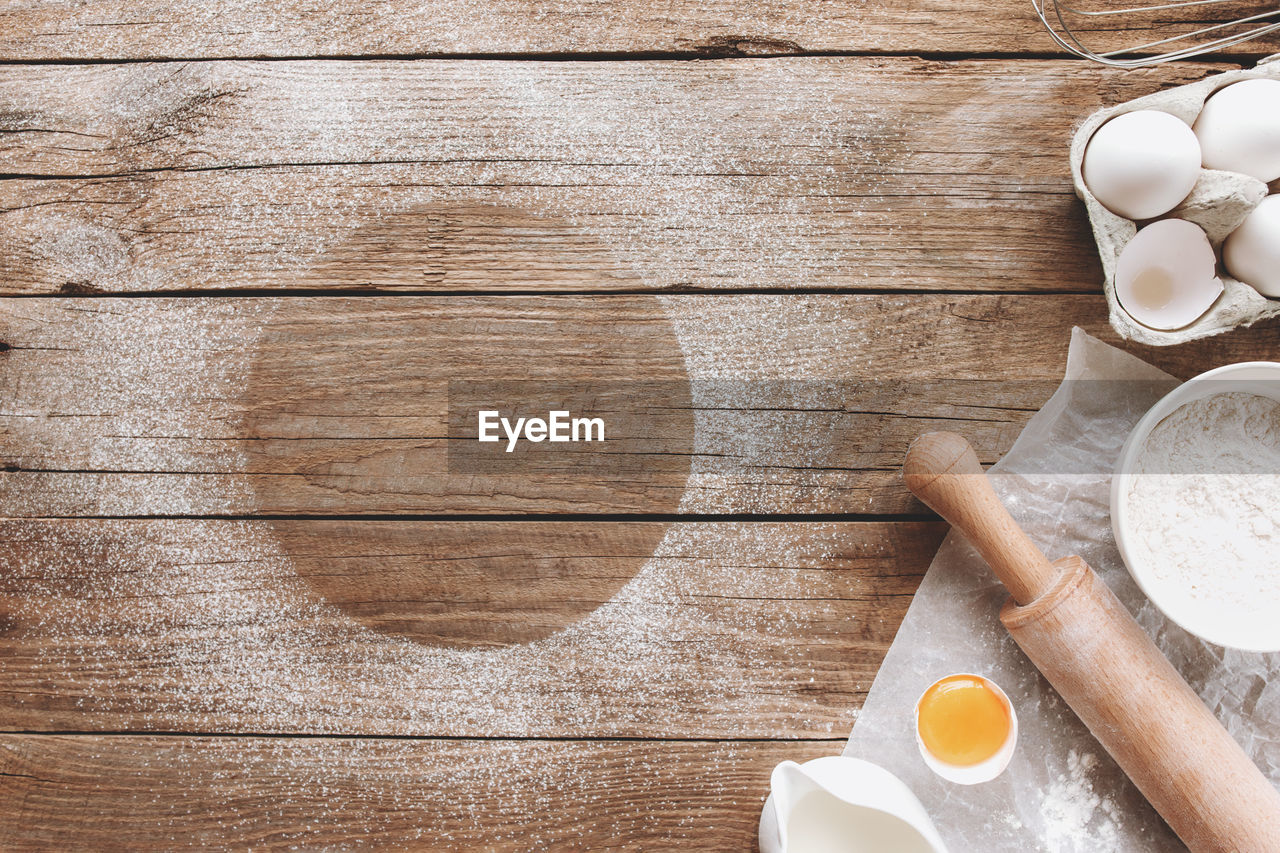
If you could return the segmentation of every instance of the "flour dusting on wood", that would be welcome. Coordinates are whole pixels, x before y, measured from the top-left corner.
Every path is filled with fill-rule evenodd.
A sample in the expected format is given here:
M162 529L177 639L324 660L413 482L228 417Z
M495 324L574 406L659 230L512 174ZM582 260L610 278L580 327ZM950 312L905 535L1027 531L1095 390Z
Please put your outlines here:
M245 731L348 732L354 720L375 721L380 733L522 736L574 731L599 735L667 732L693 723L727 733L754 733L755 722L770 709L790 716L789 724L815 733L834 733L849 723L843 715L804 718L804 702L777 703L771 694L783 674L793 689L828 671L804 659L821 641L791 647L781 671L772 638L821 634L826 620L839 619L839 602L817 607L805 600L832 598L831 575L808 566L831 566L859 548L834 524L802 528L775 524L676 524L635 578L591 615L544 640L495 650L436 648L370 631L317 597L273 540L270 523L217 521L69 522L13 520L4 524L22 583L8 592L25 603L19 613L38 658L27 665L75 679L78 708L106 719L142 719L154 729L196 726Z
M789 287L884 277L872 254L894 243L892 206L867 201L901 176L910 122L877 97L874 78L841 83L830 60L777 60L764 64L704 64L695 79L683 65L646 63L622 70L598 63L465 63L443 78L414 63L201 63L179 66L125 66L80 74L83 87L127 100L117 112L93 111L70 94L44 95L35 114L83 147L86 172L129 172L110 181L26 182L1 221L23 237L9 263L42 289L74 282L103 289L333 286L308 268L352 235L404 214L426 224L459 206L527 209L610 247L620 265L654 288ZM396 287L423 287L423 272L434 272L430 245L419 245L393 273L370 269L368 281L391 279ZM67 171L65 146L43 147L40 136L31 147ZM342 286L360 286L362 275L344 267ZM12 167L38 172L35 162Z
M52 320L39 301L8 303L0 315L0 335L17 344L8 354L0 385L4 392L4 463L16 469L0 479L0 499L7 515L45 514L132 515L230 512L251 498L247 485L230 474L244 469L244 460L233 443L221 442L211 458L208 439L237 434L241 421L239 399L262 318L270 314L271 302L204 299L115 301L108 307L91 303ZM54 500L70 502L66 507L48 504L46 479L59 476L76 480L76 488ZM182 476L189 471L210 471L220 476ZM28 363L39 365L38 372L29 372Z

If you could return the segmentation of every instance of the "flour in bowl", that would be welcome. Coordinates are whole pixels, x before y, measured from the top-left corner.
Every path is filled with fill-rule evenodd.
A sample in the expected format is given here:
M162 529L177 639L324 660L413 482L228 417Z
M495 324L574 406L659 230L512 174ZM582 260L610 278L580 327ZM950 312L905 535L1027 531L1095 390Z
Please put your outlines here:
M1280 615L1280 401L1246 392L1227 392L1192 401L1162 420L1149 435L1138 457L1126 498L1132 555L1147 568L1144 584L1149 595L1171 616L1194 613L1196 626L1214 626L1214 637L1248 637L1262 631Z

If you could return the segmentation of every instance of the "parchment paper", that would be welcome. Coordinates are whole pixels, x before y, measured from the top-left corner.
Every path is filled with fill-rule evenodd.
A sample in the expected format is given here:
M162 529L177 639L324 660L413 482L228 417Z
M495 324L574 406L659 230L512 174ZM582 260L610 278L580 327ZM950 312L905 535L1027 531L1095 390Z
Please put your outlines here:
M1157 851L1186 849L1020 651L997 619L1007 594L974 551L954 532L946 538L920 587L855 724L845 753L879 763L903 779L923 802L952 851ZM1209 646L1184 632L1159 614L1133 583L1114 545L1109 516L1109 475L1128 432L1145 411L1175 384L1169 376L1134 357L1099 342L1077 329L1073 332L1065 381L992 471L993 484L1019 522L1051 558L1079 553L1095 568L1274 783L1280 779L1280 654L1251 654ZM918 752L913 727L914 702L933 680L955 672L974 672L994 679L1011 697L1021 729L1017 749L1007 772L991 783L966 787L942 781L926 767Z

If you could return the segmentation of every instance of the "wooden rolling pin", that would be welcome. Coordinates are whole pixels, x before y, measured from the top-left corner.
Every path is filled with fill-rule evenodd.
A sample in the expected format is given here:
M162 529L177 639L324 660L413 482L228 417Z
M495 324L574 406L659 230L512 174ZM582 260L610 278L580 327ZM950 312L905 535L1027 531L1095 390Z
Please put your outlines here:
M1192 851L1242 851L1265 853L1280 851L1280 795L1172 666L1112 592L1081 558L1072 556L1051 563L1017 525L996 496L967 440L957 434L941 432L923 435L910 447L902 470L908 488L967 537L1013 595L999 616L1016 642L1173 829Z

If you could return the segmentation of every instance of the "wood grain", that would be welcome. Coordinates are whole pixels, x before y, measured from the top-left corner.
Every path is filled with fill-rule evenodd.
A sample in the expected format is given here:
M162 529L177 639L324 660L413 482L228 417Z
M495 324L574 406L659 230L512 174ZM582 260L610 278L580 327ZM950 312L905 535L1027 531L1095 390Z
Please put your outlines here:
M943 533L937 523L744 523L460 522L8 520L0 523L0 654L0 728L32 730L142 730L510 737L843 737Z
M318 6L295 2L273 4L270 9L224 0L174 12L132 0L105 0L85 5L68 0L41 0L12 5L0 13L0 57L6 59L121 58L487 54L606 53L674 51L708 55L789 53L807 50L972 53L1041 53L1057 50L1026 1L946 3L885 0L863 3L837 3L802 0L783 4L720 0L674 3L549 0L483 3L472 0L441 0L428 5L403 2L356 3L349 0ZM1186 25L1160 30L1158 25L1178 18L1167 11L1155 20L1132 16L1091 33L1090 43L1098 50L1140 44L1169 33L1190 31ZM1273 40L1242 49L1263 55L1280 43ZM1197 21L1209 18L1200 9L1181 18Z
M729 741L725 742L505 741L213 738L7 736L0 736L0 794L9 805L0 820L7 850L64 849L122 850L233 849L278 850L370 848L428 850L648 850L689 848L725 852L752 849L769 772L782 759L805 760L838 752L839 744L828 742Z
M9 515L122 515L628 512L919 512L896 473L908 443L922 432L946 427L967 434L986 463L1002 454L1060 381L1072 324L1113 340L1097 296L732 296L261 298L11 299L0 304L0 465L0 499ZM601 387L600 405L621 419L656 408L657 438L620 443L604 468L578 467L557 453L532 471L450 469L445 426L450 380L549 379L570 394ZM1220 363L1278 356L1274 323L1177 349L1133 349L1179 376L1192 375ZM646 381L664 382L661 397L644 391Z
M906 56L672 62L306 61L0 66L0 294L73 297L0 300L0 535L0 835L5 850L263 848L748 850L772 765L837 752L944 530L937 522L770 522L770 512L916 513L895 472L909 439L928 428L960 429L993 461L1059 381L1072 323L1108 338L1092 239L1067 179L1066 144L1084 114L1230 66L1186 65L1124 75L1073 62L1015 59L932 62ZM1024 0L942 6L821 4L496 2L274 4L271 9L221 0L173 11L122 1L33 0L0 8L0 61L483 54L752 55L823 51L1022 55L1053 50ZM581 457L525 477L449 467L449 379L564 380L613 417L661 412L654 446L621 443L609 469L582 469ZM1183 376L1232 360L1278 357L1273 324L1171 351L1133 350ZM865 291L863 295L636 296L713 289ZM441 294L347 298L231 296L238 290ZM511 521L542 513L637 513L646 520ZM360 519L361 514L501 514L505 520ZM686 513L750 515L749 522L670 521ZM92 296L144 292L223 295L212 299ZM124 515L195 516L157 519L36 517Z
M0 180L0 290L10 293L360 288L426 291L593 291L627 289L764 288L1097 292L1101 276L1085 216L1070 184L1066 151L1074 124L1093 110L1201 77L1222 67L1189 64L1125 74L1072 62L929 62L911 58L813 58L697 63L259 62L7 67L0 69L0 172L33 177Z

